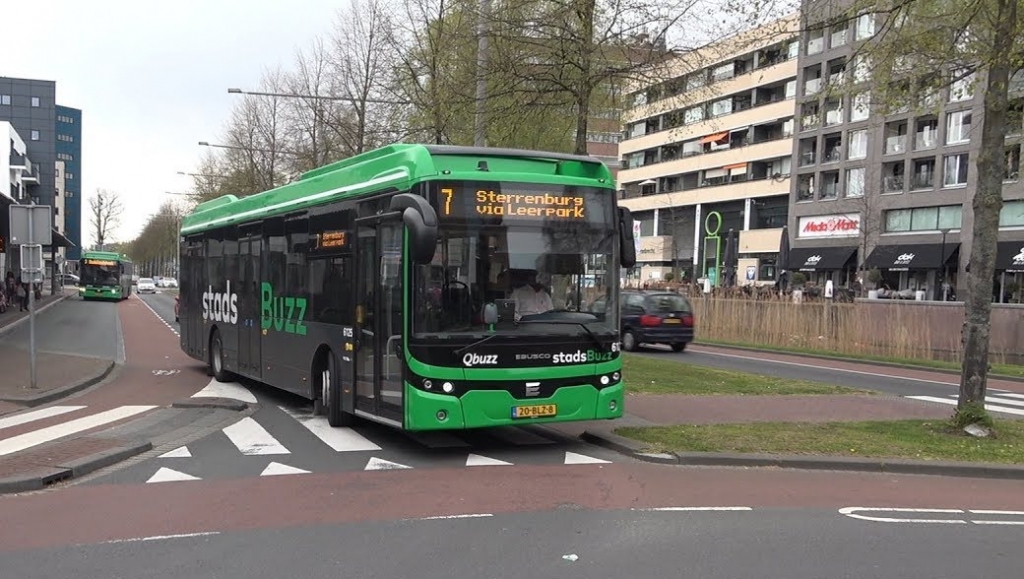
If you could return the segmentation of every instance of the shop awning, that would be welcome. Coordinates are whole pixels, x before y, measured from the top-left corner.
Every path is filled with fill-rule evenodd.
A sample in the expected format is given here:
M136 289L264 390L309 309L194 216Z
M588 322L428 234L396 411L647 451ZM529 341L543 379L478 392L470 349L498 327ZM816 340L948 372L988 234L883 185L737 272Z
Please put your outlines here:
M820 271L845 269L849 261L858 248L851 246L836 246L834 247L818 247L790 248L790 264L795 271Z
M702 144L720 141L729 135L729 132L721 132L717 133L703 137L700 141L701 145Z
M740 169L746 170L747 166L747 162L740 162L742 163L737 163L726 165L722 168L726 170L733 171Z
M1024 272L1024 241L1008 241L997 243L997 252L995 269L1010 272Z
M54 228L51 233L52 241L51 245L44 246L44 251L50 251L54 247L63 247L67 248L74 247L74 243L70 241L67 237L60 233Z
M939 243L929 244L916 244L882 245L875 247L865 261L865 268L870 269L904 270L917 269L939 269L949 262L950 258L958 251L960 244L955 242L945 243L945 248L943 254L943 245Z

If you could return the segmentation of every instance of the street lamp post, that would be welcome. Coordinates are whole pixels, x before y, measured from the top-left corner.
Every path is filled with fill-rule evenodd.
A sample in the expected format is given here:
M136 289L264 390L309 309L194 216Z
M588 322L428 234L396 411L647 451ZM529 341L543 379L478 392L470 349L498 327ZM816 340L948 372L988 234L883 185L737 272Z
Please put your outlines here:
M941 262L940 271L940 286L942 293L942 301L947 301L948 295L946 280L946 268L947 266L945 258L945 252L946 238L951 229L946 228L940 230L942 237L940 258Z

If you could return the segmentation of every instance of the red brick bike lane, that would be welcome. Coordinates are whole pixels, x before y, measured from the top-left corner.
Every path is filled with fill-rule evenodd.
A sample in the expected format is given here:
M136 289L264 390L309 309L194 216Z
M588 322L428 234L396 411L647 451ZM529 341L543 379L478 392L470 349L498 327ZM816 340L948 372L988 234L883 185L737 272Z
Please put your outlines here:
M230 480L71 487L59 491L0 497L0 552L189 533L267 529L483 513L537 512L570 507L596 511L634 508L714 506L840 508L847 506L996 509L1023 510L1020 481L991 480L883 474L673 467L635 462L599 465L498 467L316 474Z

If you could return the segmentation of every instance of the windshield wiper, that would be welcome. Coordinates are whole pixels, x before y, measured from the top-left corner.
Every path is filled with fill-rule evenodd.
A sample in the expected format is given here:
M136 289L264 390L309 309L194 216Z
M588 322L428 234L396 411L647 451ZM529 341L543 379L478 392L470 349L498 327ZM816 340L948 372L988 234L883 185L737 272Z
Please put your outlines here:
M521 320L515 323L518 324L531 324L535 323L542 324L567 325L577 325L582 328L601 351L606 351L604 346L597 337L583 322L564 320Z
M494 334L490 335L483 338L464 347L454 351L454 355L458 355L465 351L480 345L496 337L501 334Z

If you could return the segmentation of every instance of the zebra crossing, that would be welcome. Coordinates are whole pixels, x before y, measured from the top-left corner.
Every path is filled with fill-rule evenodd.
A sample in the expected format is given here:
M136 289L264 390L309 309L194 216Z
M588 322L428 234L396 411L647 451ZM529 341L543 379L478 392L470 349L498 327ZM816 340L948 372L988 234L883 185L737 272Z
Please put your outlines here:
M525 465L574 465L611 463L612 453L557 434L514 427L462 432L410 433L370 423L352 427L332 428L325 418L284 406L268 406L214 434L187 445L166 450L154 458L129 468L127 473L113 473L107 482L157 483L229 478L283 476L331 472L399 470L445 467L487 467Z
M989 389L985 399L985 407L989 412L1000 413L1017 416L1024 416L1024 394L1015 393L1005 390ZM905 398L927 402L931 402L955 406L958 402L958 394L950 394L946 396L931 396L925 395L905 396Z
M135 418L158 407L153 405L125 405L104 409L95 409L82 405L57 405L18 413L0 418L0 457L31 449L72 435L79 434L131 418Z

